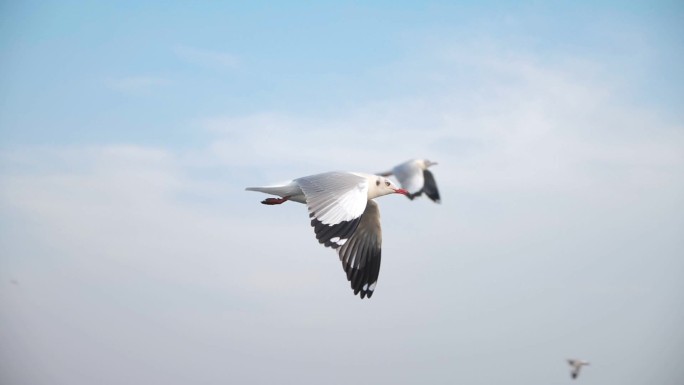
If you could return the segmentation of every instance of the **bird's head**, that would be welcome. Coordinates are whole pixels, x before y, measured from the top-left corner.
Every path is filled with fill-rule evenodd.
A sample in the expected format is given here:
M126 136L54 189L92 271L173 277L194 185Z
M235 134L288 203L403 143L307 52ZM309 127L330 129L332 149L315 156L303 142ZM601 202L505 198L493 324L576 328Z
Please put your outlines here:
M395 193L406 195L409 194L407 190L398 187L391 181L388 178L380 176L375 176L371 185L369 189L369 199L384 195Z
M439 164L436 162L434 162L427 159L424 159L422 160L423 164L423 169L426 169L431 166Z

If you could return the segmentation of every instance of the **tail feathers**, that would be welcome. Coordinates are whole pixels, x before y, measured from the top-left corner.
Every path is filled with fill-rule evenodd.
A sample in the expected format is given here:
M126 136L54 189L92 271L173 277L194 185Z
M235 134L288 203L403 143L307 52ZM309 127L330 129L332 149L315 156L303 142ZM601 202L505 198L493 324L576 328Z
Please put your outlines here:
M287 183L277 185L265 186L252 187L248 187L244 190L249 191L255 191L278 196L284 196L293 195L296 191L296 187L290 182L285 182Z
M244 190L249 191L254 191L261 192L273 195L282 195L278 193L284 190L284 186L274 186L272 187L248 187Z

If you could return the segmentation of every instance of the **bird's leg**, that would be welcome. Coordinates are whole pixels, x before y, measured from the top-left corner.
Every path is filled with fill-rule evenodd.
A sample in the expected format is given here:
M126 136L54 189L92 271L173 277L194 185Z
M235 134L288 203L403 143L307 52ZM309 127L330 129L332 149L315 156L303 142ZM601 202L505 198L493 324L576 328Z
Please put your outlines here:
M286 197L278 198L267 198L261 202L262 204L269 205L274 205L281 204L289 200L290 196L284 196Z

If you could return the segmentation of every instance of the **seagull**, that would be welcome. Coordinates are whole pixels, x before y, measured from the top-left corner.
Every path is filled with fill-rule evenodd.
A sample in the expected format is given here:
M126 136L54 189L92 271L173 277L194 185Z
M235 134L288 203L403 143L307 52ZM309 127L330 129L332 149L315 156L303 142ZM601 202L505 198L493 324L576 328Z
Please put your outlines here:
M568 364L572 367L571 372L571 376L574 380L578 377L581 367L586 365L590 365L591 364L587 361L580 360L576 359L568 359Z
M416 197L424 193L432 200L437 203L440 203L440 195L433 175L428 169L428 167L439 164L425 159L412 159L396 166L390 171L378 174L386 177L391 175L395 176L403 188L404 188L410 193L406 196L412 200Z
M360 294L360 298L371 297L375 289L379 273L381 257L381 233L380 216L378 206L372 199L381 196L394 193L409 195L406 190L398 187L388 179L382 176L352 172L328 172L299 178L278 185L246 188L247 191L256 191L278 196L279 198L267 198L260 203L268 205L276 205L291 201L306 204L314 231L319 243L336 250L355 295Z

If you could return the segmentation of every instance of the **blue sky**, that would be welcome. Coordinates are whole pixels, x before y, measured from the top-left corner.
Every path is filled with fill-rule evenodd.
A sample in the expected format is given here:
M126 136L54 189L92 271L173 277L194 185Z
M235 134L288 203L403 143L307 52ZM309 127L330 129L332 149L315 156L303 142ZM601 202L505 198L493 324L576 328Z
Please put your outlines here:
M442 44L478 40L501 49L529 53L543 61L554 62L575 56L595 58L604 76L628 76L637 82L635 89L626 90L641 102L674 107L681 104L682 75L677 64L681 62L682 28L679 23L683 10L675 3L607 3L599 4L478 2L458 4L432 3L317 5L256 3L240 4L173 2L163 6L137 2L109 4L105 2L25 2L3 5L2 39L2 135L9 143L140 141L183 146L198 129L192 122L207 115L226 114L243 115L273 110L325 116L377 100L431 90L441 85L438 79L415 79L401 74L439 64L433 56Z
M684 346L681 272L684 268L684 193L683 6L678 2L417 2L279 3L5 2L0 5L0 310L0 374L3 384L236 383L378 383L571 384L565 358L576 357L592 361L579 378L585 384L682 383ZM331 170L380 172L415 156L440 162L433 168L444 203L393 196L378 199L383 221L383 263L374 298L363 302L351 294L335 253L317 245L303 205L260 206L261 196L243 188Z

